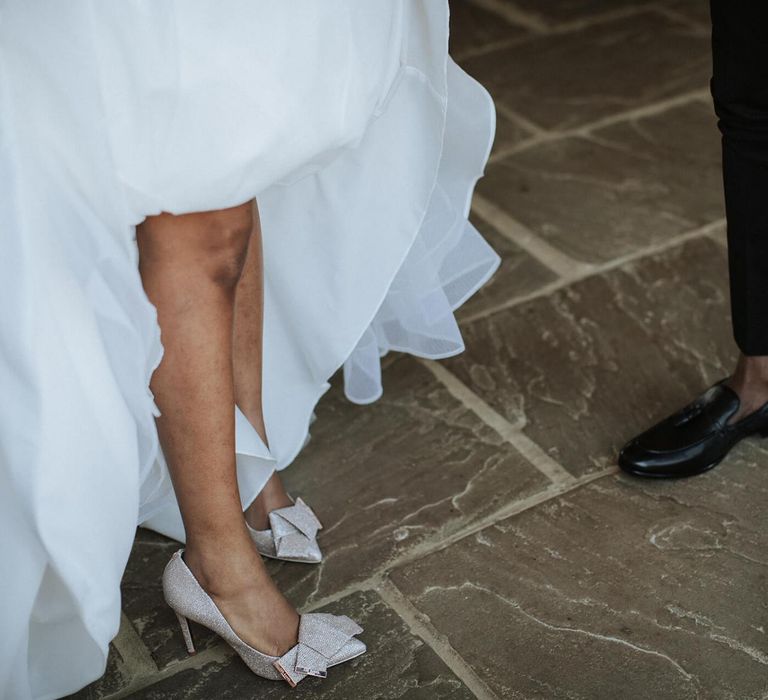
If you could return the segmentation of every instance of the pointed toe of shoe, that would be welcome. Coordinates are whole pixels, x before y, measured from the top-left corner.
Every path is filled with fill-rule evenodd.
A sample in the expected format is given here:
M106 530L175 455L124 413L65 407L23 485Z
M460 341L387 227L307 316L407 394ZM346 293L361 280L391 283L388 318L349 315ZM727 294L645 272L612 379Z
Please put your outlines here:
M332 657L329 665L335 665L343 663L362 655L367 651L366 645L360 640L356 638L350 638L338 653Z
M309 563L318 564L322 562L323 558L322 552L317 542L313 540L308 545L305 554L304 562Z
M313 564L320 564L323 560L323 554L316 540L310 540L308 539L301 543L301 547L297 548L293 551L283 553L279 549L277 554L274 558L294 563Z

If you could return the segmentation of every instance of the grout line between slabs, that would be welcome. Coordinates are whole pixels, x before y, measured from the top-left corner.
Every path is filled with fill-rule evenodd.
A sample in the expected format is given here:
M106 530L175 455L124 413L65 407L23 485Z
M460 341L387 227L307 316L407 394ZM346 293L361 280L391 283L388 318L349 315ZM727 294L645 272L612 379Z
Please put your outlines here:
M439 533L426 539L399 556L391 559L365 580L350 585L332 594L316 600L304 608L303 612L310 612L324 607L354 593L377 589L382 583L391 571L442 550L488 527L540 505L548 501L576 490L597 480L620 473L617 466L611 467L579 477L570 477L570 481L553 484L527 497L507 503L482 518L475 520L447 536L443 536Z
M491 41L486 44L455 52L451 52L451 58L461 65L463 61L488 54L498 50L505 49L526 43L533 36L540 36L536 34L524 33L513 38L501 39L495 41Z
M480 700L498 700L498 696L490 690L484 681L453 647L448 640L433 627L428 617L419 611L403 594L391 580L387 579L381 583L377 591L382 599L406 624L412 633L422 639L427 646L438 656L462 683Z
M151 654L126 614L121 611L121 622L118 634L112 641L112 643L130 671L137 677L155 675L159 670Z
M657 115L674 108L682 106L691 102L702 101L709 102L710 96L709 87L704 87L693 90L625 111L612 114L589 123L561 132L563 136L578 135L587 135L592 132L618 123Z
M494 14L512 24L531 32L531 38L549 35L557 35L577 32L591 27L648 12L654 12L658 14L666 14L657 11L657 7L652 5L648 7L629 6L597 13L578 19L553 23L543 19L539 15L527 11L516 4L507 0L473 0L476 5ZM688 21L679 23L689 25Z
M365 580L351 584L336 592L315 600L311 604L304 606L301 610L302 614L319 610L348 596L354 594L378 589L384 577L388 571L388 565L385 564Z
M549 454L522 432L524 421L517 425L512 424L476 394L451 372L438 362L423 359L419 360L447 390L455 398L513 447L541 473L545 475L553 484L571 484L576 478L561 465L551 458Z
M714 241L721 247L727 250L728 248L727 238L723 236L721 230L715 230L706 235Z
M565 129L546 130L538 125L534 131L534 135L519 142L505 149L501 149L490 156L489 163L495 163L505 158L542 144L573 137L587 137L597 130L621 123L654 116L684 105L694 102L704 102L709 104L710 97L709 88L701 88L628 110L614 113L588 123ZM511 111L517 118L536 127L533 123ZM497 107L500 113L507 117L508 110Z
M574 477L571 481L552 485L525 498L511 502L482 518L476 520L439 541L429 540L419 544L387 564L380 573L387 574L394 569L421 559L426 556L442 550L493 525L544 503L552 499L569 493L602 478L618 474L620 470L615 465L607 468L578 478Z
M546 267L560 277L568 277L574 274L587 274L594 266L577 261L556 248L512 217L495 204L481 195L475 193L472 206L473 211L493 226L502 235L524 250Z
M130 698L133 694L150 687L161 681L173 676L182 671L198 669L212 662L220 662L225 660L234 653L221 643L180 661L173 662L164 668L151 675L143 675L115 694L105 696L103 700L122 700L126 698Z
M523 142L530 140L535 140L539 139L544 140L548 138L552 132L549 132L545 129L516 111L499 103L495 103L496 113L515 123L520 127L532 135L527 137ZM494 156L490 156L489 162L492 162Z
M548 25L535 15L523 10L511 3L500 0L472 0L476 5L506 20L510 23L526 29L530 31L535 35L542 35L549 31Z
M725 219L721 218L697 228L672 237L663 242L640 249L601 264L586 267L576 273L565 276L527 294L517 296L473 314L469 314L462 318L462 325L466 325L492 316L502 311L509 309L536 299L548 296L577 282L618 269L627 264L635 262L681 246L690 241L705 238L712 240L717 238L716 234L725 224ZM482 218L486 219L482 211L475 211Z
M696 33L709 34L711 26L707 23L701 23L692 17L659 4L652 4L645 7L630 6L592 15L585 18L552 24L512 3L501 0L471 0L478 6L494 14L511 24L529 32L529 34L509 39L492 42L474 49L462 52L456 56L459 61L490 53L496 50L503 49L526 43L539 37L573 33L609 22L629 18L644 13L652 13L677 23Z
M695 31L710 32L710 24L700 22L694 18L689 16L682 12L666 7L661 4L656 4L648 7L657 13L688 27Z
M652 12L656 13L656 7L652 6L647 7L632 5L626 7L595 14L584 18L557 23L550 25L548 33L552 35L557 35L569 33L573 33L614 21L632 17L643 13Z

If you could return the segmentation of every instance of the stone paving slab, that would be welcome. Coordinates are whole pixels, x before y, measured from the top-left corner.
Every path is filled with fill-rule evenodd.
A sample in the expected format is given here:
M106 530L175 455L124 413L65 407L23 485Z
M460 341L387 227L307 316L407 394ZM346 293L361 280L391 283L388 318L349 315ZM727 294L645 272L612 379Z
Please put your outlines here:
M557 280L557 275L513 242L501 234L490 224L478 217L473 217L472 222L502 259L501 265L493 278L459 309L457 316L462 319L485 312L509 300L532 293Z
M510 149L514 148L531 137L533 133L518 120L507 116L497 109L496 118L496 131L492 151L492 157L496 155L505 153Z
M661 700L765 698L768 691L768 556L768 525L764 514L768 493L765 448L753 443L740 447L726 463L707 475L684 481L651 482L622 477L607 477L500 523L392 574L396 584L500 698Z
M471 0L450 0L449 4L450 12L450 40L449 49L453 58L460 62L466 54L480 50L487 51L488 47L511 43L512 41L531 35L528 31L521 26L512 24L496 13L489 11Z
M108 661L106 670L102 678L89 685L78 692L61 700L101 700L126 689L136 677L133 670L113 645L110 645Z
M727 226L724 221L720 226L716 227L710 234L711 238L727 249Z
M212 700L275 700L279 698L331 698L353 700L371 699L428 700L439 698L450 700L467 700L474 696L425 643L410 632L400 618L373 592L353 594L323 609L327 612L349 615L358 621L365 630L360 637L370 647L367 654L346 664L331 668L327 680L307 678L294 690L285 683L265 680L255 677L235 654L228 654L223 661L214 661L198 669L182 670L172 676L130 696L134 700Z
M510 7L529 18L530 22L537 23L543 29L585 20L591 20L613 12L630 10L638 6L637 0L613 0L609 2L601 0L502 0L499 5Z
M653 116L609 126L587 137L575 137L544 143L507 157L490 165L478 188L480 194L556 248L579 261L604 262L665 241L670 237L697 228L724 216L720 162L720 140L711 104L695 101Z
M270 561L270 569L282 591L300 608L371 576L391 561L427 541L440 540L490 514L503 505L541 491L550 484L521 455L447 392L419 362L405 356L384 371L385 396L374 405L361 407L348 403L337 384L319 405L310 443L294 464L283 473L289 493L301 496L314 507L325 527L318 538L327 556L317 567Z
M703 27L709 29L711 24L709 4L708 0L663 0L658 4L662 7L675 11L699 24Z
M705 238L639 261L603 275L591 277L552 294L466 325L463 330L468 349L463 356L447 361L447 367L483 400L513 424L527 423L524 432L568 470L577 475L601 470L613 464L618 449L627 439L680 406L731 370L735 358L730 332L725 250L713 240Z
M711 71L708 34L654 12L642 12L633 16L596 24L578 32L539 36L524 42L469 58L463 62L466 69L486 86L498 102L540 126L551 130L574 127L683 93L707 87Z

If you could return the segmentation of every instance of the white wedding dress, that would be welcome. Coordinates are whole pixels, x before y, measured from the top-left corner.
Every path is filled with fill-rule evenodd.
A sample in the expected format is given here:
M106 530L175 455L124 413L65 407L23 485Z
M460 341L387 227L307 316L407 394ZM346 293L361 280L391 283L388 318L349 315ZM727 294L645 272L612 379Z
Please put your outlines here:
M0 0L0 630L0 696L17 700L60 697L100 676L120 617L120 581L138 522L182 540L184 533L153 423L157 411L147 385L162 352L155 312L143 291L136 263L135 226L148 215L222 209L257 197L262 220L265 256L264 412L271 452L236 410L238 476L245 506L255 497L273 470L286 467L305 444L314 407L337 369L343 366L346 393L353 402L370 403L381 395L380 357L391 349L439 359L464 348L452 311L491 276L499 259L467 220L471 192L488 156L494 129L494 109L488 94L447 57L448 7L438 0Z

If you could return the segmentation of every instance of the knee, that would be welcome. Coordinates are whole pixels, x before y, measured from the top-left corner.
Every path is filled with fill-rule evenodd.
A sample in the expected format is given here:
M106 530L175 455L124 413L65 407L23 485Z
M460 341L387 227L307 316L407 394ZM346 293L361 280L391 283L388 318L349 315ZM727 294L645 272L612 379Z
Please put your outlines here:
M252 202L231 209L176 215L165 213L150 217L137 227L137 241L139 248L142 276L150 275L155 268L159 274L167 277L169 270L173 272L173 277L177 282L181 278L199 281L206 279L218 286L233 290L241 277L247 256L248 246L254 223Z
M210 280L225 289L234 289L241 277L247 256L249 240L253 229L253 217L251 207L240 207L236 209L211 213L207 218L201 262Z

